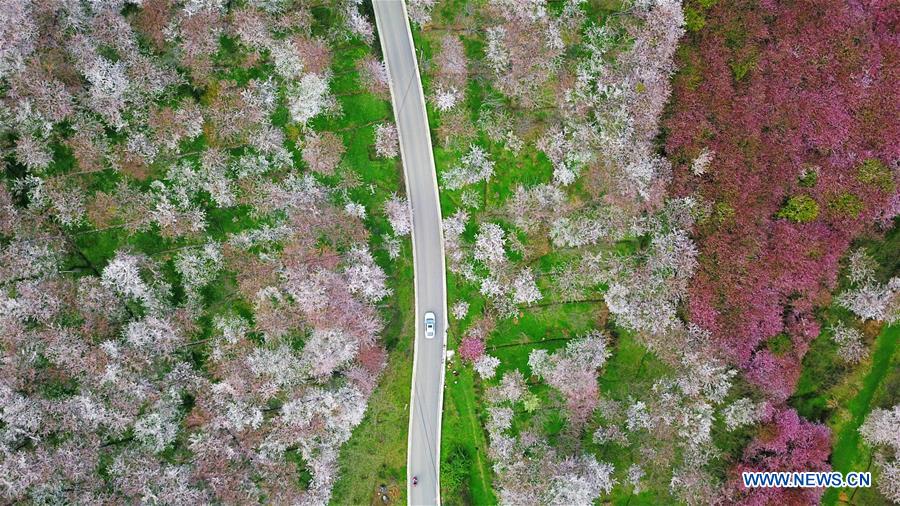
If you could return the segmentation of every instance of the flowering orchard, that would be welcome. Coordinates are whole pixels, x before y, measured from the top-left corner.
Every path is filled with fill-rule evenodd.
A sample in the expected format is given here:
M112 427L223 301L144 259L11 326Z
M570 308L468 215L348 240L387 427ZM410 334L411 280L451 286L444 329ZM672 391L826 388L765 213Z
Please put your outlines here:
M370 246L383 240L400 255L401 243L394 236L370 237L370 228L409 234L408 210L393 186L374 174L394 162L354 167L344 132L366 140L379 157L396 158L397 133L385 113L378 128L345 116L333 66L357 71L363 91L341 89L348 96L371 91L371 101L386 111L384 66L372 55L373 22L355 2L226 2L170 1L69 3L2 0L0 4L0 349L0 497L11 503L327 503L339 474L339 451L363 417L387 358L380 336L386 323L378 307L391 297L390 278ZM357 170L365 170L372 189L363 187ZM341 51L357 55L347 63Z
M852 243L861 236L876 237L892 227L898 208L897 89L895 17L887 2L775 4L771 2L629 1L616 8L575 0L559 2L491 0L457 11L438 3L428 18L417 21L430 48L428 92L435 129L448 271L454 280L450 305L467 308L451 322L461 367L469 367L482 379L466 395L481 398L489 412L484 428L494 486L473 473L463 487L492 489L501 503L627 501L632 493L660 502L815 502L822 492L745 491L733 477L738 470L828 470L832 435L821 419L806 421L790 403L809 345L823 330L838 371L863 370L871 365L871 328L898 321L898 286L894 263L876 271L863 252L847 257ZM583 361L573 348L601 334L608 357ZM565 467L573 496L545 495L557 485L553 473ZM494 388L518 392L506 400ZM514 457L523 453L536 456L526 463ZM578 480L591 473L593 488Z

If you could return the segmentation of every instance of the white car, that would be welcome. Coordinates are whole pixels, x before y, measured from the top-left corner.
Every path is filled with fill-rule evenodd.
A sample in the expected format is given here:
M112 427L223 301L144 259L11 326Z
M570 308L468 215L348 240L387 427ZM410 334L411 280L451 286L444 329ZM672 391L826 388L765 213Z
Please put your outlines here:
M429 311L425 313L424 319L425 329L425 336L430 339L435 336L435 321L436 321L434 313Z

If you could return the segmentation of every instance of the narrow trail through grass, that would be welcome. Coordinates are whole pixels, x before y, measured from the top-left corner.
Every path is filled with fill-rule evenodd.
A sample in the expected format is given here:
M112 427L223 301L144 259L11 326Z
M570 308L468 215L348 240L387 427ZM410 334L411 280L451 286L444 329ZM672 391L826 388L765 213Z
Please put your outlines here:
M895 356L900 338L900 326L891 326L884 329L877 338L872 348L873 359L871 368L862 383L862 387L854 398L849 402L848 407L851 417L849 421L845 423L836 436L831 461L834 470L843 472L868 470L870 450L861 443L858 429L872 409L872 402L876 392L893 367L897 367ZM823 497L823 505L839 504L841 489L828 489ZM842 489L846 492L855 495L854 492Z

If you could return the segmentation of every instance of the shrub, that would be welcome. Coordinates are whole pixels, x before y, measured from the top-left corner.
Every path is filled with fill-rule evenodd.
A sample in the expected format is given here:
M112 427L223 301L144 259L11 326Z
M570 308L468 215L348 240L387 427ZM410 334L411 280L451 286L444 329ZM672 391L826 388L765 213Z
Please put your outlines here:
M818 181L818 173L814 170L810 169L806 169L801 174L798 180L799 186L806 188L810 188L815 187Z
M792 346L790 338L782 333L771 338L766 342L766 346L769 351L776 356L783 356L791 350Z
M828 201L828 209L836 215L845 217L858 218L864 209L864 204L856 195L848 192L843 192Z
M893 175L888 167L878 159L874 158L866 159L860 166L857 175L857 179L862 182L876 187L884 191L889 192L894 189Z
M819 207L815 200L808 196L804 195L797 195L788 199L787 203L782 208L778 213L776 217L787 219L799 223L806 223L814 221L818 217Z

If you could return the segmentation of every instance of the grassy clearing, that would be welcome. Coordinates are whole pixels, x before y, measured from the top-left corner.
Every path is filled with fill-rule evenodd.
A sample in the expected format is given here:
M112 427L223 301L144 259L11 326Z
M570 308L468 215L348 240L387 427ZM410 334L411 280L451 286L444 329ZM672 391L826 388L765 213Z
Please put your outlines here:
M442 498L444 504L452 505L471 504L487 505L497 503L491 487L491 467L486 455L487 440L482 427L481 419L483 414L474 394L476 390L474 372L455 361L450 364L451 373L447 377L444 406L442 435L441 472Z
M441 497L445 504L496 504L497 500L493 493L491 464L486 452L487 436L483 429L483 411L476 395L478 381L470 367L464 366L457 356L448 361L448 373L446 377L442 422L441 461ZM455 276L448 275L448 304L458 300L467 300L470 304L469 315L479 314L485 302L470 287L460 286ZM468 317L462 321L450 320L448 336L448 350L455 350L467 325L471 323L472 317Z

